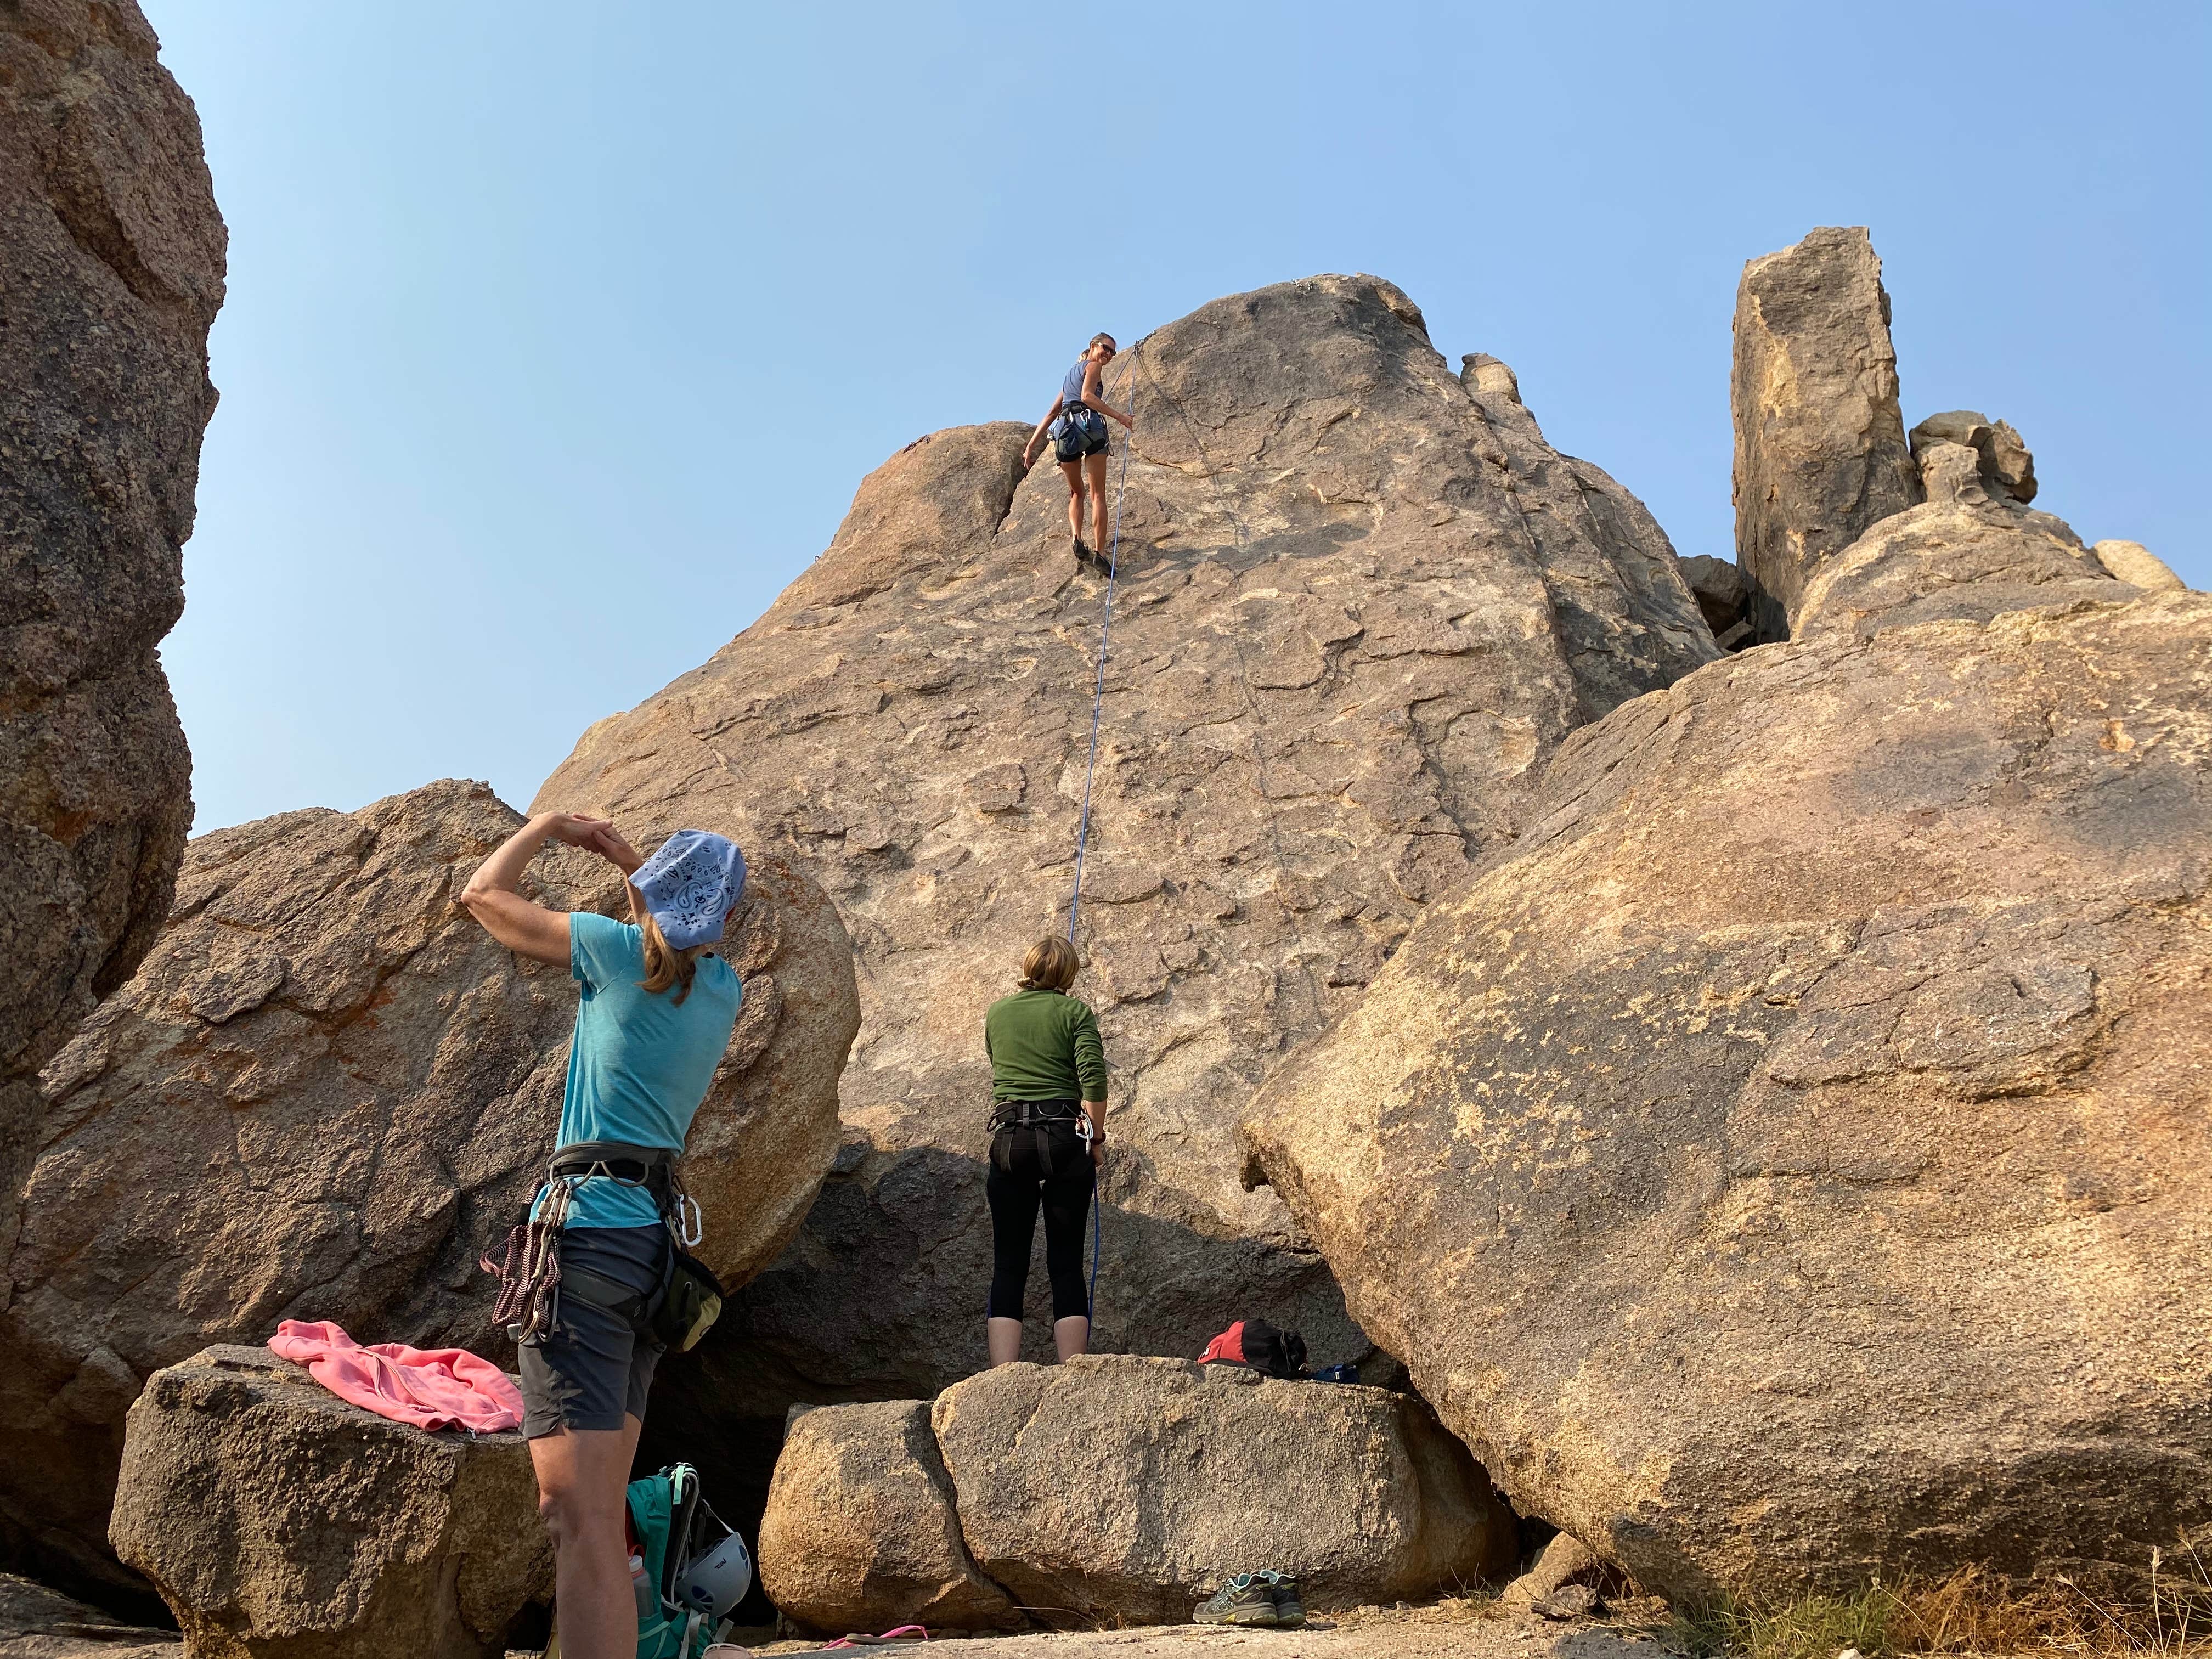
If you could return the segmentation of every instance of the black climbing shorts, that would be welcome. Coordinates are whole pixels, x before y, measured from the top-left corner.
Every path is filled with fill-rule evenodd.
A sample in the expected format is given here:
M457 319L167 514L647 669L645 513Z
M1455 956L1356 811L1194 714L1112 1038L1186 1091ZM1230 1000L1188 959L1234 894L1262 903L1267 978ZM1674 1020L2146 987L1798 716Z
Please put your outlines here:
M1056 459L1062 464L1073 464L1089 455L1107 453L1110 447L1110 434L1103 417L1097 417L1089 423L1065 419L1060 434L1054 441Z
M664 1346L623 1316L570 1294L565 1283L560 1294L555 1326L544 1337L520 1347L526 1436L533 1439L566 1429L583 1431L620 1430L626 1416L644 1417L650 1386ZM659 1286L668 1237L665 1226L572 1227L563 1230L559 1248L563 1278L579 1267L648 1296Z

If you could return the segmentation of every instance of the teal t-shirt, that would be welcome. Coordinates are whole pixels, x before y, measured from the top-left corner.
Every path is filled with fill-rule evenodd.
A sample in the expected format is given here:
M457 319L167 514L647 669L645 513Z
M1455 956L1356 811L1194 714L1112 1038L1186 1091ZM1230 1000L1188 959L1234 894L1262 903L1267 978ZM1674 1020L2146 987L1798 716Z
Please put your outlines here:
M571 971L580 993L559 1127L559 1145L607 1139L679 1151L727 1044L742 1001L742 988L735 971L717 955L698 957L691 990L679 1006L675 988L651 994L640 987L646 972L640 928L592 912L576 912L570 916ZM567 1224L572 1227L629 1227L654 1224L659 1218L647 1191L595 1176L583 1182L573 1197Z

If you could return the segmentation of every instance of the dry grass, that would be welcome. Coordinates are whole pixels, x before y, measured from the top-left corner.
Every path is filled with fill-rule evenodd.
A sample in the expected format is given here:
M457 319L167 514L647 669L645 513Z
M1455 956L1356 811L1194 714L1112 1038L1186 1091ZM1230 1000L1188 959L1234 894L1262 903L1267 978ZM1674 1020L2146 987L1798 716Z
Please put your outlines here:
M2022 1587L1978 1568L1967 1567L1942 1580L1872 1585L1851 1595L1814 1595L1784 1603L1719 1602L1677 1613L1670 1635L1674 1647L1692 1655L1737 1655L1742 1659L1831 1659L1852 1648L1869 1659L1916 1654L2065 1654L2092 1659L2212 1659L2212 1570L2196 1547L2185 1542L2175 1559L2154 1553L2150 1598L2136 1605L2108 1601L2063 1578Z

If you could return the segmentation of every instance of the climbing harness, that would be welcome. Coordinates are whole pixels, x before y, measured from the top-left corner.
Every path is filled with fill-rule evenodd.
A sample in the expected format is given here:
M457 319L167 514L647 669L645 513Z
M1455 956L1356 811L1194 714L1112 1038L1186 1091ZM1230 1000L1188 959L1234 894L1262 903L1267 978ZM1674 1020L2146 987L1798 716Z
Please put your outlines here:
M721 1312L720 1286L714 1273L688 1253L704 1235L700 1209L676 1182L672 1150L609 1141L591 1141L559 1147L552 1157L538 1212L512 1228L499 1257L480 1257L479 1268L497 1277L500 1287L491 1318L519 1345L542 1340L556 1328L563 1285L560 1243L578 1188L588 1179L605 1178L647 1192L669 1235L669 1255L658 1287L641 1293L580 1267L565 1281L568 1295L622 1317L667 1346L687 1352L701 1340Z

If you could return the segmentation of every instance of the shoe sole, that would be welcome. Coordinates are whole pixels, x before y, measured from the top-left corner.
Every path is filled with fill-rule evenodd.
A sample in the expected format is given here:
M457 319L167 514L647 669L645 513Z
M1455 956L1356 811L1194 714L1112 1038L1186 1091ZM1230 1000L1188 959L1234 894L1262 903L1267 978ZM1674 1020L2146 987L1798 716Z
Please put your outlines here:
M1254 1607L1231 1609L1224 1613L1210 1614L1202 1609L1194 1614L1194 1622L1236 1626L1248 1627L1277 1627L1280 1622L1272 1609Z

